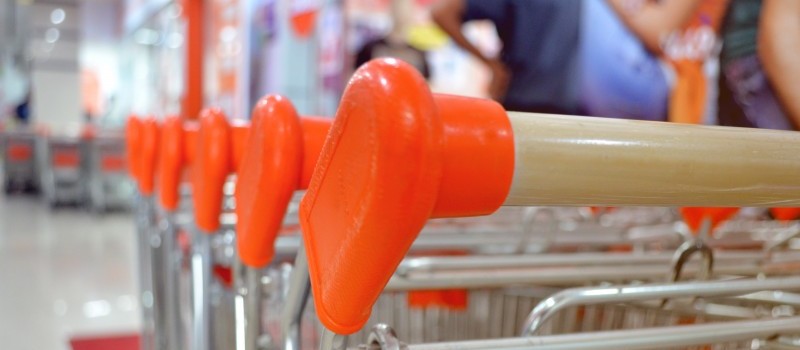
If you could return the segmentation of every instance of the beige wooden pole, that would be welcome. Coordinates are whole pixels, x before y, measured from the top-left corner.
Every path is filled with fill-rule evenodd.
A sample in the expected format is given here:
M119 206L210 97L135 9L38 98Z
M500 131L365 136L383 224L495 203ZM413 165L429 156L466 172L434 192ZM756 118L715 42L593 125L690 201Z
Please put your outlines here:
M686 125L610 119L508 112L515 138L515 171L510 193L504 205L598 205L621 206L632 205L651 206L800 206L800 132Z

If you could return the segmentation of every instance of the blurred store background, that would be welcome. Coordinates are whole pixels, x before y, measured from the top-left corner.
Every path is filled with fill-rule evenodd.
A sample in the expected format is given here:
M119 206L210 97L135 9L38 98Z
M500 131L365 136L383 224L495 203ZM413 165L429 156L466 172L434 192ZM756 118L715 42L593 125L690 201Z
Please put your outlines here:
M0 34L2 53L1 117L4 123L15 124L15 107L29 102L30 123L47 125L56 130L75 129L88 122L99 125L120 127L129 113L160 115L174 114L193 115L204 105L220 106L230 117L245 118L257 99L267 93L281 93L292 99L302 114L332 115L359 50L367 43L398 30L410 46L427 52L431 86L436 91L481 96L487 77L482 67L451 43L429 18L430 0L409 1L402 14L392 13L390 1L264 0L176 1L145 0L29 1L4 0L2 4L3 25ZM499 43L489 23L469 24L468 33L486 52L498 52ZM395 26L397 17L404 21Z
M230 120L250 119L255 104L268 93L286 96L301 115L334 117L349 79L360 65L374 58L396 57L419 69L433 92L495 99L509 110L698 124L797 130L800 125L800 58L800 1L781 0L0 0L0 145L4 192L0 197L0 349L137 349L144 303L138 285L139 267L131 207L136 190L128 175L129 162L123 138L126 121L133 115L163 121L172 116L195 121L203 108L216 107Z
M203 106L218 106L231 118L247 118L257 100L269 92L288 96L301 114L332 116L359 54L366 45L394 33L404 44L399 51L425 52L423 59L430 70L429 81L435 91L484 97L490 73L450 41L430 20L429 9L432 1L335 0L4 0L0 2L0 130L6 133L2 140L4 192L0 199L0 332L3 347L18 349L135 349L142 323L138 293L136 244L129 209L134 191L126 176L101 182L119 197L116 202L96 195L88 186L90 157L100 172L118 172L125 161L120 150L103 148L97 140L118 137L129 114L162 118L170 114L195 119ZM488 55L499 51L499 42L490 23L468 24L467 33ZM92 155L79 149L88 134L100 137L92 140Z

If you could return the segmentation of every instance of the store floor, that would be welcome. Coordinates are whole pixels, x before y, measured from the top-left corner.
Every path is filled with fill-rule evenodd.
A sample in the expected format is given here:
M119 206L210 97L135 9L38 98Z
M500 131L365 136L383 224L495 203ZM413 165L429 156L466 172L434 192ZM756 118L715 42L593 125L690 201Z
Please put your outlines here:
M69 339L136 334L141 321L137 297L136 251L133 221L129 213L98 215L76 208L58 208L52 210L39 199L33 196L0 194L0 348L20 350L71 349Z

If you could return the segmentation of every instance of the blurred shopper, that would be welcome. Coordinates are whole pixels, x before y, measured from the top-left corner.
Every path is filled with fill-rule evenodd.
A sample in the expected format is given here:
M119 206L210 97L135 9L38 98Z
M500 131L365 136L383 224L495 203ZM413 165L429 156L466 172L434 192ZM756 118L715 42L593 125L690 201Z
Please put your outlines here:
M722 22L729 0L608 0L611 7L619 16L622 21L650 52L658 56L667 63L673 77L668 98L668 121L697 124L710 122L715 115L716 99L711 92L716 88L714 71L716 59L721 43L718 34L721 30Z
M578 60L580 0L439 0L432 8L432 18L457 44L479 60L491 70L492 78L489 88L490 96L500 102L509 110L535 112L579 114L578 95ZM488 20L494 23L503 46L499 57L487 57L465 37L462 31L462 23L474 20Z
M23 101L15 107L15 114L17 121L20 125L28 125L30 118L30 110L31 94L32 93L28 92L25 97Z
M670 84L667 77L667 68L659 55L651 51L620 19L607 0L585 0L582 11L580 60L581 64L581 103L586 113L593 116L663 121L667 118Z
M391 0L392 31L386 36L366 43L359 51L356 56L355 69L374 58L389 57L400 59L414 66L426 79L430 78L430 70L426 53L410 45L407 40L407 36L412 14L412 0Z
M800 63L797 59L797 55L800 50L800 1L790 0L757 0L732 0L723 32L724 44L721 55L722 66L720 79L719 120L722 125L789 130L797 130L800 126L800 90L796 87L800 79Z

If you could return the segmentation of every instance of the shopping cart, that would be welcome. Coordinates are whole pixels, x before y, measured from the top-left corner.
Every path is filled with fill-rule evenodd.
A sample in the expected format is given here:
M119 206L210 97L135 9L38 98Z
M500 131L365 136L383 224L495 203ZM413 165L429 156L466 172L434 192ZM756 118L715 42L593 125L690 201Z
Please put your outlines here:
M19 129L15 130L4 130L1 138L3 154L4 186L6 194L20 190L29 191L38 191L40 184L39 167L37 163L37 155L39 147L37 145L37 133L29 129Z
M160 275L160 271L155 269L159 264L160 256L152 253L160 244L157 223L157 212L154 199L156 157L159 140L159 125L152 117L146 118L132 116L127 119L125 140L126 144L126 156L128 160L130 176L136 181L136 192L134 210L138 251L139 271L140 299L143 314L142 339L141 343L143 349L161 349L164 343L162 335L157 331L161 325L158 320L163 312L155 305L158 299L155 279Z
M262 319L266 304L274 304L281 293L275 290L281 275L280 259L275 264L276 249L275 242L279 234L299 236L297 210L300 196L294 191L306 189L323 142L331 123L330 119L305 117L300 118L291 103L283 97L271 95L260 99L253 112L251 131L239 171L236 196L237 269L234 275L236 298L237 349L261 349L279 338L266 332ZM265 315L273 320L277 320L275 308L269 308ZM292 249L288 249L289 261L294 257L298 240ZM275 281L264 288L262 281L266 275L268 281ZM264 289L272 290L266 295L262 293Z
M193 213L190 184L191 170L197 143L197 123L186 122L175 116L165 117L162 127L162 135L158 157L158 223L163 264L160 268L163 274L161 280L156 282L162 286L161 306L163 311L163 326L158 330L164 334L164 341L167 349L185 349L187 330L186 316L189 310L187 302L190 288L189 277L184 266L188 266L189 251L187 242L193 221Z
M800 173L800 135L788 132L747 130L600 119L507 113L494 102L430 94L422 78L409 66L393 59L373 61L359 70L345 92L342 103L300 208L303 242L295 263L289 297L302 296L310 277L316 314L326 329L319 340L323 349L345 349L348 335L356 333L368 323L375 306L416 237L429 217L456 217L488 214L501 206L539 205L668 206L800 206L800 183L793 174ZM450 349L596 348L679 348L712 345L718 348L740 348L741 342L785 346L780 336L800 334L800 319L773 313L770 318L720 323L538 337L518 336L476 341L412 345L402 343L385 327L380 327L372 334L370 344L386 348ZM729 271L734 275L755 275L797 271L792 264L772 271L756 264L751 271ZM765 281L762 288L797 289L772 279ZM629 270L616 268L625 284L635 282ZM664 299L687 295L652 294L660 307ZM593 294L614 293L620 288L599 288ZM690 295L697 297L705 295L699 286ZM719 273L732 265L715 267L710 273ZM481 281L496 277L485 272ZM665 275L649 271L650 278ZM736 282L719 282L732 288ZM584 267L584 277L594 276ZM434 290L439 279L430 279ZM295 304L287 303L286 310L293 310ZM747 286L760 284L748 279Z
M252 135L240 172L238 188L244 191L237 195L239 251L242 260L259 259L252 270L258 278L249 278L246 289L238 286L237 310L242 310L243 316L237 318L236 325L248 325L238 330L237 340L246 340L245 345L260 348L274 347L284 341L286 348L311 348L317 343L314 338L299 342L301 324L305 318L306 335L315 333L312 322L300 314L308 290L286 294L288 266L279 262L290 260L297 248L297 239L287 243L291 237L278 237L276 250L290 253L288 258L277 258L278 263L268 266L260 262L271 262L272 249L281 221L286 224L287 196L294 190L293 181L284 182L283 190L275 176L297 177L292 168L275 159L294 152L285 152L287 146L268 134L278 129L289 135L286 130L297 124L296 114L290 106L273 107L269 104L289 104L284 100L266 99L258 105L264 110L254 112ZM427 234L421 235L414 245L417 250L428 251L456 250L465 253L490 253L586 249L597 251L620 248L624 245L649 246L657 243L662 249L680 245L680 233L671 225L658 236L650 232L644 238L641 232L630 230L631 226L656 225L674 220L669 209L622 209L611 211L599 217L588 217L585 211L560 208L528 208L522 216L519 211L507 210L493 217L458 221L444 219L426 226ZM605 268L601 282L636 276L642 280L666 276L673 253L655 255L607 256L567 254L534 257L551 268L559 263L565 265L560 270L534 273L528 271L493 282L487 281L486 276L498 271L474 271L475 266L518 269L538 266L532 260L501 257L488 259L472 256L454 260L446 258L415 258L403 263L398 270L401 275L427 273L436 265L456 266L462 269L472 267L472 285L462 285L465 276L463 270L448 282L437 278L411 282L400 280L389 283L390 293L378 301L373 314L394 315L393 320L405 319L403 334L412 328L408 321L415 321L418 331L424 325L451 340L467 335L449 330L438 331L442 321L431 321L434 327L420 320L435 317L440 320L456 320L446 326L464 331L469 320L463 312L450 312L448 308L464 309L465 297L476 298L487 294L486 284L554 283L558 280L563 284L568 277L586 284L586 272L573 266L576 260L600 262L604 260L614 262L614 266ZM721 261L745 264L727 272L753 273L764 255L757 253L724 255ZM625 264L659 263L659 266L637 267L637 274L618 268ZM427 288L472 288L476 290L449 290L444 293L428 293ZM432 307L433 317L425 310L425 304L447 306L442 311ZM260 276L269 281L266 295L259 295L263 289ZM730 241L710 243L715 246L730 245ZM366 332L353 338L366 340ZM242 256L244 251L257 255L253 257ZM439 299L442 295L455 300L445 301ZM479 329L487 329L484 318ZM566 223L569 229L558 229ZM427 341L437 340L429 335ZM430 284L438 280L444 284ZM502 327L515 330L520 327Z
M43 158L42 163L42 188L46 202L52 206L62 203L82 204L88 199L89 191L90 166L89 157L89 143L90 135L49 135L44 139L45 151L40 153Z
M91 209L96 212L101 212L109 209L126 207L130 202L131 192L130 183L127 177L127 166L125 142L122 132L102 131L86 140L87 156L89 204Z
M216 349L229 344L235 344L233 307L234 293L231 287L231 270L233 266L234 236L233 230L236 221L233 212L234 208L232 196L235 185L235 175L244 151L244 145L250 125L238 120L230 123L225 115L218 109L206 109L200 114L196 156L193 163L192 184L192 194L194 214L194 226L191 232L191 310L190 348L195 349Z

